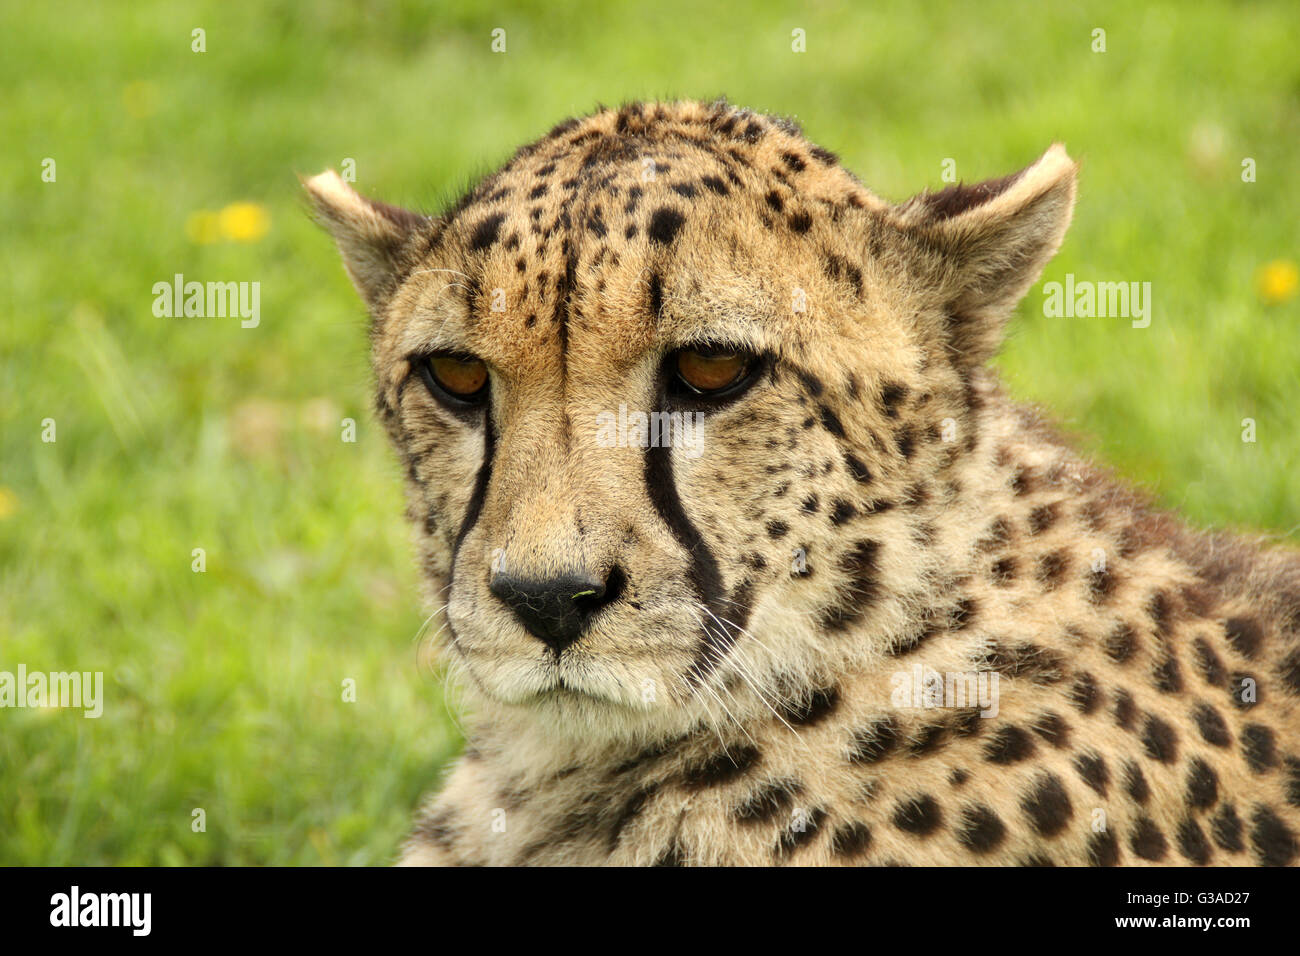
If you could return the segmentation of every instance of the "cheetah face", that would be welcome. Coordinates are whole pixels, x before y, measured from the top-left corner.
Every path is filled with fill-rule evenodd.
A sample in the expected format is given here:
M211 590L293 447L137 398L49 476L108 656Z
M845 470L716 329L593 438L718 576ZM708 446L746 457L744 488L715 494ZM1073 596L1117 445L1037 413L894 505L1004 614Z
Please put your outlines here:
M361 198L330 172L306 183L319 215L334 234L355 284L371 310L378 411L407 467L409 508L431 603L444 610L447 658L485 698L581 734L679 728L760 705L830 665L827 634L862 627L884 634L902 612L925 499L934 505L953 449L942 433L966 420L971 369L996 346L997 327L1060 241L1073 196L1073 167L1058 148L1015 178L892 206L880 201L793 127L718 103L630 106L563 125L516 156L442 217L430 219Z

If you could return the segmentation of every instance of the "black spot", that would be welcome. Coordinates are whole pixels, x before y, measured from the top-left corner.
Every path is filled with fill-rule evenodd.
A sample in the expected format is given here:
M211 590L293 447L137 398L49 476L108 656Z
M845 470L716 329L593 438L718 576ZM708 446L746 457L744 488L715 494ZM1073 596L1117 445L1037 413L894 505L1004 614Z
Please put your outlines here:
M1294 836L1282 820L1267 806L1257 805L1252 815L1251 841L1258 859L1263 866L1284 866L1290 864L1297 852L1297 844Z
M663 301L663 296L661 280L658 272L653 272L650 277L649 284L650 314L657 320L660 316L662 311Z
M1156 664L1153 670L1153 678L1156 689L1166 693L1179 693L1183 687L1181 672L1177 659L1168 653L1163 659Z
M1140 804L1144 804L1150 796L1149 786L1139 766L1134 761L1127 761L1124 766L1125 786L1126 791L1133 800Z
M896 723L890 716L879 720L869 727L855 733L852 741L849 762L870 764L879 762L894 750L899 742L899 731Z
M791 823L783 834L774 852L778 858L787 857L799 848L808 844L821 832L821 824L825 821L827 814L824 808L817 807L808 812L804 818Z
M1187 778L1187 802L1194 809L1203 810L1212 807L1218 798L1218 779L1213 769L1203 759L1197 758L1191 762Z
M1009 647L997 643L984 655L983 669L997 671L1006 677L1017 678L1024 677L1039 685L1046 685L1058 682L1063 676L1063 658L1056 653L1027 642L1022 642Z
M899 383L886 383L882 389L881 396L881 406L886 415L891 418L899 418L899 407L909 393L906 385Z
M1037 579L1049 589L1056 587L1060 582L1069 566L1070 560L1068 553L1064 548L1041 556L1038 562Z
M1212 850L1202 830L1194 820L1187 818L1181 822L1176 832L1176 839L1179 850L1185 857L1197 865L1204 865L1208 863L1212 854Z
M1097 867L1108 867L1117 865L1119 861L1119 847L1117 839L1112 831L1107 830L1103 832L1090 834L1088 851L1090 865Z
M970 777L969 772L961 768L956 768L949 774L949 779L954 787L960 787L966 783Z
M801 211L790 216L788 222L791 229L798 234L805 234L810 230L812 223L811 218L807 212Z
M788 723L798 726L809 726L817 724L833 713L838 706L840 699L838 689L833 687L815 689L808 697L787 703L780 708L782 716Z
M1287 782L1286 800L1290 806L1300 807L1300 758L1289 756L1283 760L1286 768Z
M696 194L696 190L694 186L688 183L672 185L671 190L686 198L693 198Z
M784 204L779 194L774 190L768 192L765 197L766 204L774 211L778 213L783 211Z
M824 405L820 405L818 410L823 427L833 435L840 438L845 437L845 433L842 425L839 419L831 409Z
M1024 859L1021 864L1023 867L1042 868L1055 867L1055 863L1050 858L1043 854L1035 853Z
M1068 744L1069 727L1057 713L1046 713L1036 718L1031 727L1037 734L1055 748L1065 748Z
M1017 561L1014 557L1008 556L995 561L991 569L991 577L994 583L999 586L1007 586L1014 582L1017 572Z
M832 524L838 526L843 524L855 516L858 511L853 504L842 499L838 499L833 502L832 509L830 513L830 520Z
M978 612L978 606L972 597L966 596L958 600L951 615L949 626L951 630L963 630L972 625Z
M966 807L963 811L961 823L956 831L957 841L977 854L985 854L997 848L1006 837L1006 827L997 815L985 805L973 805Z
M1095 680L1090 674L1085 672L1079 674L1072 685L1070 691L1070 698L1081 713L1090 714L1095 710L1098 703L1098 693Z
M1193 644L1197 657L1198 665L1206 682L1214 687L1222 687L1226 683L1227 673L1221 661L1204 638L1197 638Z
M455 825L453 813L448 810L442 810L430 816L424 817L415 825L411 837L417 842L425 842L447 849L451 849L460 833Z
M1137 644L1137 636L1133 627L1126 623L1121 623L1105 638L1104 648L1107 655L1113 662L1122 664L1128 661L1135 652Z
M478 223L471 234L469 246L471 251L479 251L492 245L497 240L500 227L505 219L505 213L494 213Z
M706 176L701 178L701 184L712 191L720 195L727 195L729 190L725 183L719 178L714 176Z
M859 857L865 853L870 846L872 837L870 828L861 822L852 822L838 828L833 835L831 843L831 851L837 856L848 859Z
M1174 611L1169 595L1163 591L1156 591L1149 596L1145 607L1146 612L1155 625L1157 633L1164 635L1168 634L1171 621Z
M1263 633L1257 621L1250 618L1230 618L1224 623L1225 634L1229 643L1239 653L1248 658L1255 658L1263 639Z
M986 744L984 750L985 759L995 764L1006 765L1018 762L1032 756L1036 749L1032 739L1024 730L1013 725L999 729Z
M1000 516L992 521L984 535L976 545L983 551L994 551L1010 542L1013 532L1009 521L1006 517Z
M1193 709L1193 719L1203 739L1214 746L1225 747L1229 745L1232 740L1224 720L1217 710L1206 704L1200 703Z
M545 183L541 183L528 192L528 199L537 199L545 195L550 187Z
M781 157L786 166L793 171L798 172L803 171L806 167L805 161L795 153L786 151L781 153Z
M1240 852L1245 848L1242 836L1243 825L1232 804L1228 803L1223 805L1211 821L1211 833L1216 843L1222 848L1230 852Z
M796 374L804 388L811 397L818 397L823 394L825 387L820 378L816 375L808 371L801 369L796 369Z
M1174 762L1177 758L1177 737L1174 731L1168 724L1156 717L1148 715L1143 730L1142 741L1147 754L1153 759L1165 763Z
M1150 861L1158 861L1163 859L1167 852L1167 844L1164 835L1150 818L1143 814L1138 820L1130 839L1130 845L1134 853L1141 858Z
M898 803L893 816L893 823L899 829L915 835L922 836L930 834L940 826L942 821L941 809L934 799L927 794Z
M1241 734L1241 742L1243 755L1250 769L1256 773L1262 773L1276 766L1277 758L1274 734L1269 728L1259 724L1250 724L1243 728Z
M674 240L678 232L684 223L684 217L678 210L668 207L661 207L652 214L647 230L648 235L652 241L664 245L670 245Z
M949 734L949 728L943 724L935 724L924 727L918 732L917 739L911 742L908 749L912 756L922 756L939 750L947 739Z
M1300 650L1296 650L1284 657L1277 670L1283 686L1293 695L1300 696Z
M795 798L803 790L798 782L790 779L784 779L767 784L753 793L733 811L733 816L738 822L747 824L770 823L788 814L793 807Z
M1102 756L1094 752L1077 754L1073 762L1073 767L1081 779L1092 789L1103 797L1107 794L1109 779L1109 772L1106 764Z
M879 593L878 564L879 542L869 539L857 542L849 552L842 556L839 562L840 568L849 578L846 590L841 600L823 613L822 623L827 629L842 630L860 620L874 603Z
M1028 527L1031 535L1038 534L1052 526L1058 518L1058 506L1055 502L1036 507L1030 512L1028 520Z
M899 429L895 436L895 441L898 452L904 459L910 459L913 454L915 446L915 434L909 426Z
M1035 831L1045 837L1053 836L1061 832L1066 826L1073 813L1073 808L1063 785L1058 777L1051 773L1044 773L1037 778L1033 789L1022 798L1021 806Z
M1091 570L1088 577L1088 588L1090 600L1096 603L1104 603L1113 593L1115 586L1115 578L1108 569Z
M846 453L844 457L846 468L849 474L857 481L865 484L871 482L871 475L869 469L856 456Z
M838 158L834 153L819 146L814 146L810 148L810 154L821 163L829 166L838 163Z
M1117 726L1126 730L1130 730L1137 713L1137 709L1132 697L1127 691L1117 691L1114 709L1114 715Z
M758 763L760 756L759 751L754 746L744 745L736 748L729 752L720 752L700 763L687 767L683 773L683 782L689 789L701 789L726 784L744 775Z
M817 512L820 503L819 498L815 493L804 499L801 505L801 512L808 514L813 514Z

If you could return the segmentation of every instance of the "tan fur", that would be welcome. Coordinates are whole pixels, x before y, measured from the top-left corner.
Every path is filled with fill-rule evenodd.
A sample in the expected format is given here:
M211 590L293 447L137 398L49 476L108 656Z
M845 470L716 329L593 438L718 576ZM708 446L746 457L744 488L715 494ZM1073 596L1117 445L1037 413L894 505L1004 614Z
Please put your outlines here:
M521 152L444 216L430 220L364 200L329 172L305 183L373 317L378 411L408 469L409 510L432 609L443 609L445 658L475 699L467 750L417 824L403 859L408 864L1229 864L1294 862L1300 815L1300 564L1294 554L1190 532L1074 453L1029 411L1005 398L983 363L995 352L1006 318L1061 242L1074 204L1076 168L1059 145L1014 178L886 204L789 124L718 103L634 104L567 123ZM657 370L674 348L719 341L772 357L772 373L705 420L702 454L603 446L597 438L600 413L660 410ZM627 587L560 656L535 639L487 588L502 566L530 578L623 570ZM491 370L491 403L477 418L450 414L421 383L414 364L437 349L477 355ZM997 715L899 701L912 672L999 674Z

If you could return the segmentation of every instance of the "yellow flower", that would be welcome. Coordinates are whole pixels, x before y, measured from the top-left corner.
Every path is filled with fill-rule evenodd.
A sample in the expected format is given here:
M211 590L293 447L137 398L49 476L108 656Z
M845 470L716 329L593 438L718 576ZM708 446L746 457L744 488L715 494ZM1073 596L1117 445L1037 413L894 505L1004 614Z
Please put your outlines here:
M1276 304L1288 301L1295 296L1300 283L1300 272L1295 263L1285 260L1274 260L1261 267L1256 276L1258 292L1262 300L1269 304Z
M218 214L208 210L199 210L188 217L185 226L186 235L195 243L203 245L214 243L220 238L221 228Z
M250 202L236 202L225 207L219 214L221 233L225 238L240 242L254 242L261 239L269 230L270 224L269 215L264 207L259 204Z
M17 495L10 489L6 487L0 486L0 520L6 519L12 515L17 511L18 503Z

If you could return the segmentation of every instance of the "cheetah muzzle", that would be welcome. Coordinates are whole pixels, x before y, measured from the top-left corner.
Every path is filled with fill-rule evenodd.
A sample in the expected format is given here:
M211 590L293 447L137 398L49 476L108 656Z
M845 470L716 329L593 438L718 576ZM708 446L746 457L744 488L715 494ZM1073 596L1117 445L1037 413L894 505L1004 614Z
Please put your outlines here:
M405 466L408 508L429 608L441 612L440 651L475 703L467 751L415 826L402 862L459 864L1288 864L1296 859L1300 808L1300 562L1294 552L1190 530L1079 456L1032 411L1005 397L988 367L1009 316L1063 240L1075 199L1076 167L1059 144L1018 174L889 203L874 195L790 123L718 103L635 104L560 124L435 218L363 198L330 171L304 184L370 314L377 413Z

